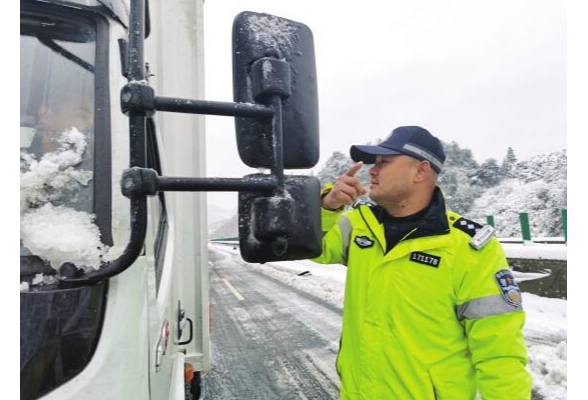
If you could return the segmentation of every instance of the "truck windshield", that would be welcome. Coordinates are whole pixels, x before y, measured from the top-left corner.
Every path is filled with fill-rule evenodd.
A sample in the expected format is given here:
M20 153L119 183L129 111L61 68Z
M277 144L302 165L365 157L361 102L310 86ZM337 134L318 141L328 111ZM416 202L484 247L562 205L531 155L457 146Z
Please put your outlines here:
M20 269L21 286L20 301L20 347L21 399L29 400L36 399L57 388L80 373L91 359L99 338L104 312L107 283L86 287L64 289L55 284L54 275L57 268L70 261L77 266L97 265L86 256L97 246L88 246L76 229L76 220L86 215L90 226L95 209L95 141L95 79L96 52L107 48L107 35L97 43L97 34L107 28L88 17L95 14L40 2L21 2L20 62L20 141L21 246ZM92 260L98 260L98 255L91 255Z
M27 230L40 230L34 226L43 226L31 222L34 213L46 213L84 212L89 214L93 212L94 116L94 101L96 38L96 29L90 21L68 13L67 17L49 13L28 12L21 10L20 58L20 158L21 180L21 222L27 220ZM33 276L38 273L52 271L36 254L32 241L39 241L39 234L34 238L21 228L21 276ZM39 243L49 248L52 243ZM52 265L54 270L60 265Z

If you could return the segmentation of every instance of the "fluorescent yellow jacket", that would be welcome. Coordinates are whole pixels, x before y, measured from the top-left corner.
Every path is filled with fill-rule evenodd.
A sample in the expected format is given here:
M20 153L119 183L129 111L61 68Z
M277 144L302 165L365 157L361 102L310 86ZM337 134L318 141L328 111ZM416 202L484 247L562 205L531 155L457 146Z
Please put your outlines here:
M484 400L529 400L531 396L531 377L525 368L527 357L522 330L525 316L522 307L520 293L510 271L500 243L494 237L478 251L469 244L480 226L446 209L442 196L437 189L435 201L417 228L411 232L386 254L385 232L376 215L383 210L377 206L361 205L346 213L323 210L323 254L314 261L322 263L340 263L348 266L345 293L341 346L337 360L337 370L341 378L341 398L371 400L474 400L478 391Z

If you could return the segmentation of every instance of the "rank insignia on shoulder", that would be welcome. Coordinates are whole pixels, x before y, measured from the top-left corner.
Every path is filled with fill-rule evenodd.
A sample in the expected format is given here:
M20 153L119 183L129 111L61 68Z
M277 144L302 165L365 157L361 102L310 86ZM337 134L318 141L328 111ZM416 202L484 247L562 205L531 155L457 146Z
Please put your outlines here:
M486 225L479 229L470 241L470 244L474 249L479 250L485 246L492 238L494 236L495 230L491 225Z
M357 245L361 248L369 248L373 246L374 243L375 242L366 236L356 236L354 240Z
M460 230L473 237L478 231L483 226L473 221L466 219L462 217L457 220L452 226Z

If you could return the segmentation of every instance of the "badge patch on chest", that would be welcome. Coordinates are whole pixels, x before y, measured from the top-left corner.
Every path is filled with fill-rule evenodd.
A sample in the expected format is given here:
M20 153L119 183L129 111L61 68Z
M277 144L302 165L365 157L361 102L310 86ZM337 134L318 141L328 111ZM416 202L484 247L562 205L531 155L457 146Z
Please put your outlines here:
M430 266L435 268L439 267L441 257L436 256L420 252L412 252L410 256L410 260L419 263Z
M518 307L521 306L522 300L521 292L517 284L511 271L507 269L504 269L499 271L495 274L495 278L501 291L501 294L506 303L514 307Z
M371 239L366 236L356 236L354 242L361 248L368 248L372 247L374 243Z

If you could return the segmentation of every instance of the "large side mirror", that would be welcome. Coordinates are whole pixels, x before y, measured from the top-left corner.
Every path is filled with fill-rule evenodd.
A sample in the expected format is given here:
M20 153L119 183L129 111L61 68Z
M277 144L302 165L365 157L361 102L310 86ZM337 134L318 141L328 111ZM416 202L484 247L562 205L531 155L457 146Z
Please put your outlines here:
M239 192L239 232L241 255L245 261L262 263L269 261L279 261L303 259L318 257L322 250L322 236L320 218L321 201L320 196L320 183L317 178L306 176L286 176L285 185L285 197L268 197L259 192ZM246 176L255 178L264 176L260 174Z
M311 30L304 24L270 15L250 12L242 12L235 18L233 26L233 58L234 100L240 103L254 103L268 105L268 94L279 94L282 98L283 151L284 168L291 169L312 168L319 160L319 129L317 84L313 37ZM236 118L236 132L239 154L244 163L253 168L269 168L272 151L272 119Z
M233 29L235 103L158 96L146 81L144 59L145 8L143 0L133 0L131 5L129 42L126 54L128 64L125 69L128 82L121 90L121 109L129 118L130 162L121 179L122 194L129 198L132 216L129 242L119 257L80 277L63 275L61 283L65 285L88 285L118 275L132 265L142 253L147 230L147 197L166 191L239 191L240 244L243 258L251 262L263 262L313 258L321 254L322 242L320 220L320 186L317 178L302 176L285 176L284 168L312 168L319 159L318 108L314 51L311 30L303 24L265 14L243 12L236 17ZM229 116L236 117L237 142L241 158L248 165L255 168L270 168L271 175L256 174L242 179L222 178L159 176L154 170L146 168L146 120L156 111ZM21 142L26 145L31 137L30 132L23 132Z

